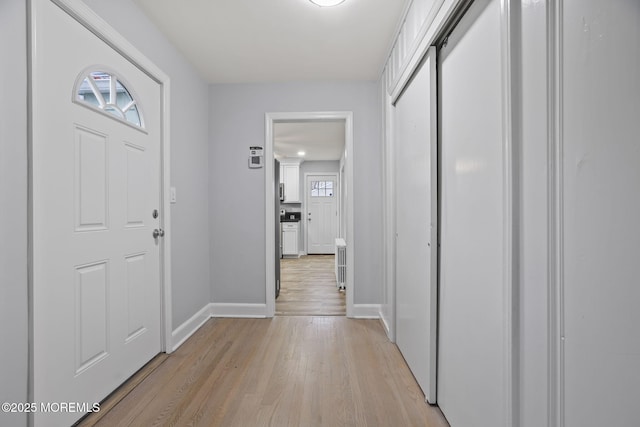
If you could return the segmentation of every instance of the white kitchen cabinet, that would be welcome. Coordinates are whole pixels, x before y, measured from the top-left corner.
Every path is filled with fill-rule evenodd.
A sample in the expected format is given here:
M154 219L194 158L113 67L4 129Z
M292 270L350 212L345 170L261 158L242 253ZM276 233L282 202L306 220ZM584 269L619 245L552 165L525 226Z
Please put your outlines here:
M388 93L399 96L402 88L419 64L419 60L425 52L423 51L417 55L415 54L421 49L421 44L431 25L438 12L445 2L445 0L413 0L407 11L403 22L397 35L387 64L388 78Z
M300 177L300 162L285 163L284 160L281 164L282 170L282 177L284 185L284 203L301 203L300 194L300 187L299 183Z
M281 222L282 228L282 252L284 256L293 255L298 256L298 250L299 222Z

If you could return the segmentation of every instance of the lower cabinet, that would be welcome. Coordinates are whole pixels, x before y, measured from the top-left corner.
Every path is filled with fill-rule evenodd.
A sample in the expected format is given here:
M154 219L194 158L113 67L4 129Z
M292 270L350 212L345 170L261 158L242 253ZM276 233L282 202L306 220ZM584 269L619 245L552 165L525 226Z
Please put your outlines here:
M289 256L293 255L298 256L298 246L299 224L298 222L282 222L282 250L284 256Z

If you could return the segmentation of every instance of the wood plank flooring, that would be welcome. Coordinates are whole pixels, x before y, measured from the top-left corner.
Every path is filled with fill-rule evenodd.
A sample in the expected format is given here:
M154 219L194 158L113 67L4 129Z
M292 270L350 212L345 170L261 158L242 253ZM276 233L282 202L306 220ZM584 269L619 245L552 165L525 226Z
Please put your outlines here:
M280 295L276 300L276 315L333 315L342 316L346 315L346 307L345 292L339 291L336 285L334 255L310 255L297 258L286 258L281 260L281 288Z
M239 426L243 427L266 426L376 426L384 427L407 426L444 427L448 425L438 408L429 406L396 346L388 341L379 321L348 319L344 317L307 317L283 316L270 319L212 319L147 375L107 412L92 414L81 422L80 426ZM102 407L109 408L109 402L103 402Z

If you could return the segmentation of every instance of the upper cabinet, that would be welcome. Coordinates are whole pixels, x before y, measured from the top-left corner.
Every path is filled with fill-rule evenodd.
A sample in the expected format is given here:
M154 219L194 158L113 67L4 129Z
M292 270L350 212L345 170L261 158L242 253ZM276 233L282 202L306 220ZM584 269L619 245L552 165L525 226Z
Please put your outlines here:
M295 159L283 159L281 162L281 178L284 185L284 199L283 203L301 203L300 192L300 166L301 160Z
M428 47L421 46L429 30L433 30L432 24L436 16L443 8L443 3L453 3L452 0L413 0L409 6L403 22L401 26L386 66L387 76L387 87L389 94L393 96L398 94L417 66L419 61Z

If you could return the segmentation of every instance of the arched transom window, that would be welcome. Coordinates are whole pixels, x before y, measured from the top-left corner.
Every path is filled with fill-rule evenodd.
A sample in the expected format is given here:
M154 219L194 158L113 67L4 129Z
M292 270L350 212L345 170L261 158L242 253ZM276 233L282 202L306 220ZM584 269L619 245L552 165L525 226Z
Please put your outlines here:
M75 91L75 100L80 103L109 114L118 119L126 122L140 128L144 128L144 124L139 106L137 102L133 97L131 93L115 74L103 71L92 71L80 76L77 80Z

